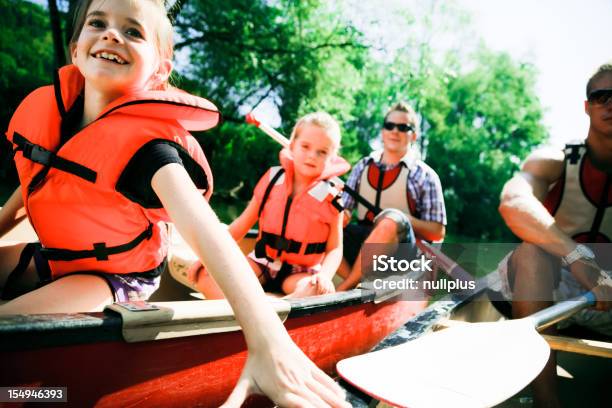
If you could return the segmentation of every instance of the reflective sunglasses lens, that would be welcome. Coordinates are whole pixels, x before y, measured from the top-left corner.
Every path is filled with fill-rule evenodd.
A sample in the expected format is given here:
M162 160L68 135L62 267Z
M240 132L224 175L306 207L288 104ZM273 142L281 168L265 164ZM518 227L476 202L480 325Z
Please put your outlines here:
M391 131L395 128L396 128L401 132L408 132L413 130L413 126L406 124L399 124L392 122L384 122L383 126L385 130Z
M603 104L601 105L608 103L612 100L612 89L603 89L599 90L596 90L592 92L589 96L588 101L592 103L599 104Z
M405 124L398 124L397 127L400 132L407 132L412 131L412 126Z

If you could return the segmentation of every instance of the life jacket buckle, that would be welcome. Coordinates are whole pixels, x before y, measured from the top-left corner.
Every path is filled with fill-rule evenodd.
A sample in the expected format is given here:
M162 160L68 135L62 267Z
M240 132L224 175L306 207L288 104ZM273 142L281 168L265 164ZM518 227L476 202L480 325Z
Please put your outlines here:
M28 158L34 162L45 165L46 166L50 164L53 157L53 153L45 149L38 145L28 143L24 147L24 157Z
M281 250L286 252L289 248L290 246L290 241L285 238L281 236L275 236L271 244L272 247L278 250Z
M93 249L95 258L99 261L103 261L108 260L108 253L106 245L106 243L102 242L100 243L94 243L93 245Z

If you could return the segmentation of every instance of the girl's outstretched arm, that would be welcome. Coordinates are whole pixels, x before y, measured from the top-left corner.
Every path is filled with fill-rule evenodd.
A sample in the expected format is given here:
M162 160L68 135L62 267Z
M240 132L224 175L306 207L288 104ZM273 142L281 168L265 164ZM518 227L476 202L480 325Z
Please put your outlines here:
M254 199L252 199L247 206L240 215L240 216L233 221L230 225L228 230L235 241L240 241L254 225L258 218L258 213L259 203Z
M326 275L329 279L333 278L342 260L343 254L343 240L342 236L343 232L343 214L340 212L330 227L330 233L326 247L326 254L322 262L321 273Z
M0 210L0 238L9 232L27 216L24 209L23 198L21 192L21 186L19 186L12 194L5 204Z
M270 305L260 285L242 254L227 230L223 227L207 202L197 190L186 171L181 165L172 163L162 167L153 175L152 186L180 233L206 266L224 292L242 328L249 351L249 356L237 385L224 406L238 408L250 393L264 392L277 404L283 406L349 407L339 386L311 362L291 340L278 317Z

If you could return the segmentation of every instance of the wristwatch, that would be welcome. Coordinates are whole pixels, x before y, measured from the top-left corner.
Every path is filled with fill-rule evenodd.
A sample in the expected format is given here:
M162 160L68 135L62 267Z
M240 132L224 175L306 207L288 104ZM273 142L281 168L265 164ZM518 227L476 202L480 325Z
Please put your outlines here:
M569 266L576 261L580 259L583 259L587 261L595 261L595 255L592 250L588 247L582 244L578 244L569 254L562 258L563 263L568 266Z

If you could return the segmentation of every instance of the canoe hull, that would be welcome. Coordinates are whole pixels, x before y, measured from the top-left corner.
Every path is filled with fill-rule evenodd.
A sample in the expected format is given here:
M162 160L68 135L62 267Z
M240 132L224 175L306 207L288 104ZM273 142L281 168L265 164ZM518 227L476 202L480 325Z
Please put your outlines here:
M121 341L98 342L20 351L0 352L3 367L1 383L6 386L68 386L68 406L128 407L155 407L218 406L225 400L239 376L247 356L244 340L240 331L129 344ZM341 307L308 315L289 317L285 324L293 340L317 365L330 374L335 374L334 368L337 361L369 350L425 307L427 302L392 301L378 304L371 302Z

